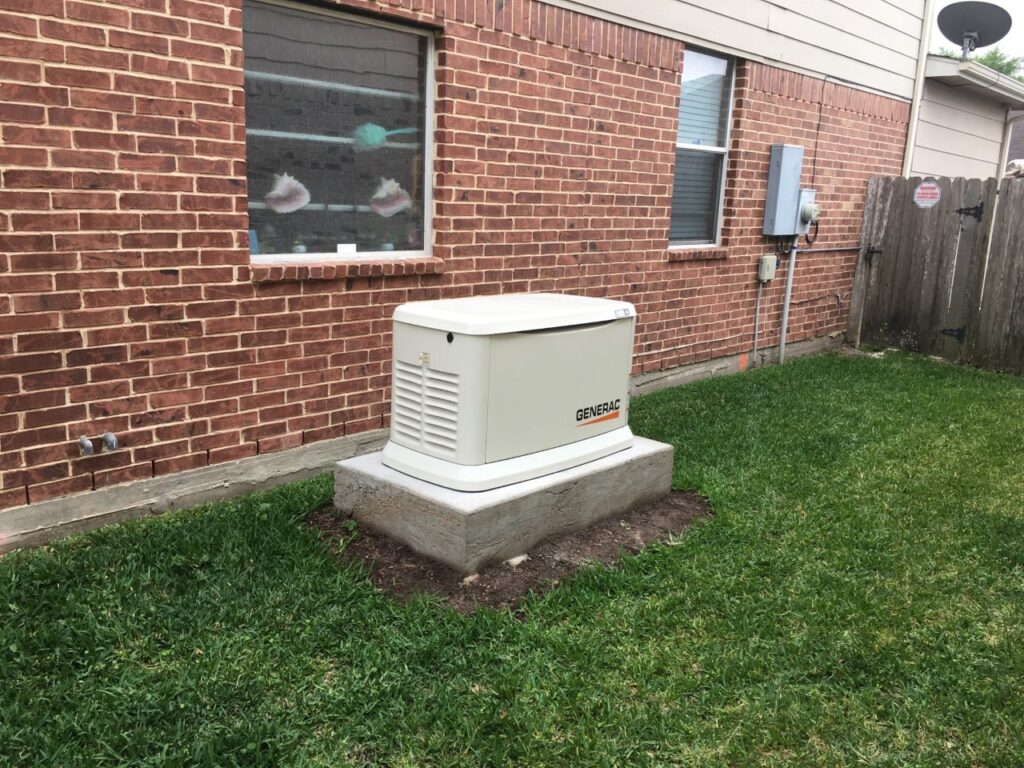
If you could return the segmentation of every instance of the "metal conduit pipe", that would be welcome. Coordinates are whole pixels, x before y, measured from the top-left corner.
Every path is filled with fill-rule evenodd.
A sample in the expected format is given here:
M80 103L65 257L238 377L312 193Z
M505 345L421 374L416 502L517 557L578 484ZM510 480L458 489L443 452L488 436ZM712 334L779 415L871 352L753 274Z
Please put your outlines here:
M807 254L833 252L860 252L861 246L827 247L814 249L798 250L795 241L789 253L786 279L779 347L779 364L784 364L788 327L797 254ZM756 353L756 339L757 327L755 321L755 355Z
M836 247L828 247L813 249L799 249L798 253L803 254L807 254L833 252L858 252L861 250L861 246Z
M752 367L756 366L759 340L759 324L762 293L764 283L759 279L757 282L757 289L755 305L755 314L753 334L753 347L752 354L753 362Z
M779 348L779 365L783 364L785 360L786 343L793 284L798 252L795 239L793 245L789 253L781 324Z

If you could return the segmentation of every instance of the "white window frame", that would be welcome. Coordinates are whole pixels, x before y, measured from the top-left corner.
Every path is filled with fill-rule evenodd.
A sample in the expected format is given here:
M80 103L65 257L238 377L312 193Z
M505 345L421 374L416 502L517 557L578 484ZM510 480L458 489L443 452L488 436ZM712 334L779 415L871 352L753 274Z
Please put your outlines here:
M313 262L323 263L373 262L422 259L430 258L433 244L435 99L436 93L435 67L436 59L436 39L432 31L377 18L285 0L258 0L264 3L347 20L360 24L385 28L419 36L426 39L427 45L424 90L424 106L423 233L423 248L415 250L367 251L344 253L309 253L259 254L253 255L250 250L250 263L256 265L292 264ZM247 190L247 216L250 201Z
M729 85L727 100L728 108L725 123L724 145L720 147L711 147L707 145L696 145L678 141L679 129L677 125L675 149L700 151L723 156L719 188L714 239L704 242L669 242L669 248L675 250L697 250L718 247L722 244L723 219L733 112L737 61L736 57L715 51L692 46L688 46L684 52L684 71L685 69L685 52L692 51L728 61ZM682 99L682 80L680 79L680 99Z

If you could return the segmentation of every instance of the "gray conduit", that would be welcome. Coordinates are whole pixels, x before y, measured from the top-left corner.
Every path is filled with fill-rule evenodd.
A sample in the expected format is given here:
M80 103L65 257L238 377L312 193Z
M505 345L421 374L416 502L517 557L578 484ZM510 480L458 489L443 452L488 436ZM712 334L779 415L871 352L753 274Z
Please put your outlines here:
M753 335L752 367L756 367L757 363L757 358L759 339L759 324L762 293L764 283L758 279L755 307L755 315Z
M785 356L792 291L798 253L806 254L811 253L859 251L860 247L821 248L817 249L798 250L795 241L790 251L786 279L782 319L781 324L778 362L782 365L785 361Z

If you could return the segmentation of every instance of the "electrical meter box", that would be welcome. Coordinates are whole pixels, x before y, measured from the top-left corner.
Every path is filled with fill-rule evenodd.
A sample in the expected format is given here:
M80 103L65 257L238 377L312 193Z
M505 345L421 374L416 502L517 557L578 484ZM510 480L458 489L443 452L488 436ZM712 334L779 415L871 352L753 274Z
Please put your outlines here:
M801 146L781 144L771 145L770 163L763 229L763 235L776 236L792 236L798 234L797 222L799 217L800 183L804 150Z
M391 433L381 459L387 466L430 483L461 491L482 491L560 471L631 447L633 437L628 425L628 387L635 323L635 308L627 302L561 294L510 294L407 303L398 307L394 313Z
M816 202L816 191L813 189L800 189L798 202L797 213L796 230L797 234L808 234L810 230L810 226L817 220L820 213L820 208Z

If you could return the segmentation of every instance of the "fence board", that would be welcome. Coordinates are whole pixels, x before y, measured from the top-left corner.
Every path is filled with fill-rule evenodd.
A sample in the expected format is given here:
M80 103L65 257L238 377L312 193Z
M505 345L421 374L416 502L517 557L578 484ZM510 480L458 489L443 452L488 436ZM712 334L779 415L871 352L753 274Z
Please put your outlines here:
M943 196L938 206L923 211L924 215L917 217L920 222L919 232L910 246L914 259L908 259L907 285L909 291L913 291L915 279L919 282L917 311L907 320L908 334L916 351L930 355L941 342L936 329L941 326L947 305L945 300L953 281L953 266L958 245L959 225L958 216L952 212L958 207L964 195L964 179L942 179Z
M856 343L859 347L862 329L865 322L871 323L868 309L879 294L880 289L881 257L875 250L883 251L890 213L892 209L890 204L894 180L890 177L877 177L868 182L875 185L876 195L870 199L871 207L865 207L863 231L869 233L865 239L862 235L861 259L856 272L861 275L860 284L863 288L862 295L857 295L856 287L850 302L859 306L855 329Z
M995 226L1005 233L1005 239L1000 238L1001 247L993 250L983 296L983 315L988 322L983 328L985 335L979 361L987 367L1019 373L1024 371L1024 283L1024 218L1024 182L1017 180L1007 180L1001 188L1002 200Z
M881 210L887 212L887 208L880 205L879 200L887 184L892 183L884 177L874 177L869 180L868 185L860 241L861 247L855 273L847 319L848 326L847 337L854 346L859 346L865 301L865 296L870 278L870 265L874 254L868 252L876 242L876 233Z
M1020 214L1024 207L1024 183L1006 179L1000 187L999 204L993 228L993 240L982 288L982 296L975 326L969 334L966 356L967 362L984 367L1005 370L1020 370L1020 361L1014 362L1008 352L1008 340L1013 322L1015 297L1020 291L1016 274L1020 271L1021 248L1024 243L1024 221Z
M985 368L989 357L999 292L995 289L1001 282L1001 272L1005 266L998 255L1006 251L1011 231L1005 226L1006 206L1013 203L1009 200L1010 193L1005 183L1000 190L1000 204L993 227L993 234L988 261L981 277L981 294L975 319L968 332L966 359Z
M964 353L965 336L955 337L941 334L941 329L960 330L964 335L971 316L970 306L973 296L974 274L984 269L988 227L993 211L995 180L964 179L962 196L957 207L964 208L979 206L988 213L988 219L981 220L966 214L961 219L958 247L954 251L954 260L950 267L948 284L945 288L945 313L932 316L934 326L940 329L938 344L932 352L952 360L960 360Z
M878 242L882 251L872 260L872 270L865 310L863 333L867 341L874 343L886 343L884 339L887 326L887 314L895 279L895 267L905 234L904 221L905 207L896 203L903 188L902 179L890 178L887 185L887 195L879 200L879 205L886 205L886 211Z

